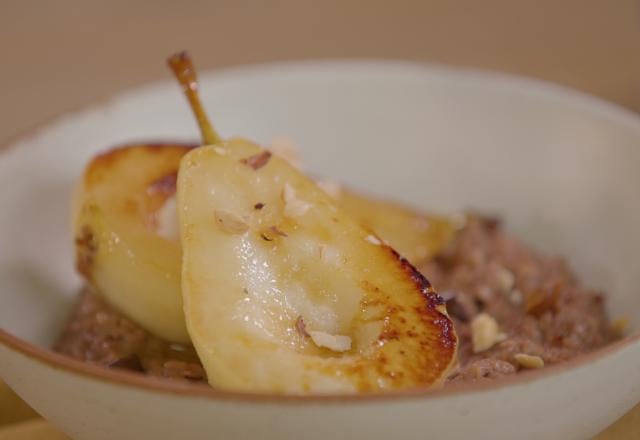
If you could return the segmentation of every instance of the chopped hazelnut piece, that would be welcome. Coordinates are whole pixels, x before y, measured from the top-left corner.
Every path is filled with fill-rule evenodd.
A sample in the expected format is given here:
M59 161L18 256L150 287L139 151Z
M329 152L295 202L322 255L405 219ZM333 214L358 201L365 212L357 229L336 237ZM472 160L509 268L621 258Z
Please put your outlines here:
M523 302L523 295L521 291L517 289L513 289L509 294L509 301L514 305L521 305Z
M510 292L513 288L515 284L515 277L513 273L504 267L500 267L496 274L496 278L498 285L499 289L503 292Z
M544 360L540 356L530 355L523 353L519 353L514 355L515 360L521 367L529 369L536 369L544 367Z
M491 316L485 313L480 313L472 319L471 323L473 351L476 353L488 350L496 344L505 340L507 336L499 331L499 327L497 321Z
M351 344L352 340L349 336L339 335L333 335L325 332L319 331L307 331L307 332L313 341L318 347L322 347L327 348L333 351L339 352L343 352L347 351L351 349Z
M287 183L284 186L282 194L282 198L285 202L284 211L284 215L290 218L301 217L310 209L312 205L305 201L298 198L297 197L295 189Z
M245 219L238 215L225 210L220 210L216 209L214 212L215 221L224 232L231 234L240 234L245 232L249 229L249 225Z
M366 238L367 241L375 245L381 245L382 243L378 238L372 235L368 235Z
M526 299L525 306L526 313L534 316L539 317L548 312L555 312L558 306L557 302L562 290L564 286L562 281L557 281L551 285L545 288L540 288L529 294Z
M262 152L244 159L241 159L240 162L250 167L254 170L258 170L264 166L268 163L272 155L270 151L264 150Z

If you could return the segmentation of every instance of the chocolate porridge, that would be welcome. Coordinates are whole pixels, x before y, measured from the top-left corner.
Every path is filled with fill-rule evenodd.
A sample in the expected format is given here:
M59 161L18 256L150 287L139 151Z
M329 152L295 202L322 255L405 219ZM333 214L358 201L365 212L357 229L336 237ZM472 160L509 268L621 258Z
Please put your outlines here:
M498 222L485 219L470 219L447 249L419 268L444 298L460 339L459 350L459 367L450 378L450 382L489 380L563 361L600 347L616 338L617 334L611 327L605 315L603 294L583 286L572 273L564 259L540 256L503 231ZM186 381L206 382L205 374L193 347L169 343L150 334L111 308L97 295L86 289L82 294L55 349L74 358L113 368L122 368L150 375Z
M460 338L459 351L460 368L449 378L452 382L497 378L513 374L524 369L538 368L566 360L604 345L617 337L611 328L605 312L603 294L583 286L573 274L563 258L539 256L518 240L505 233L496 221L477 219L469 222L447 250L420 268L447 301L448 310Z
M144 373L152 376L191 381L206 381L204 370L193 347L181 344L170 343L151 334L112 308L96 294L86 289L81 294L61 337L55 347L56 351L80 360L86 361L113 368L120 368Z

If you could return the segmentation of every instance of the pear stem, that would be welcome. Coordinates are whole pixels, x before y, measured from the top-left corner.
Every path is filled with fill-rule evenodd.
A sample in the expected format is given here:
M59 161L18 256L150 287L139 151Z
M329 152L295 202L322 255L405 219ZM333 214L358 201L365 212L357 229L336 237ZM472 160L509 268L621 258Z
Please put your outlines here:
M189 55L186 51L182 51L175 54L168 58L167 62L181 86L200 128L202 139L205 144L213 144L220 143L222 139L211 124L202 105L198 92L198 82L195 68Z

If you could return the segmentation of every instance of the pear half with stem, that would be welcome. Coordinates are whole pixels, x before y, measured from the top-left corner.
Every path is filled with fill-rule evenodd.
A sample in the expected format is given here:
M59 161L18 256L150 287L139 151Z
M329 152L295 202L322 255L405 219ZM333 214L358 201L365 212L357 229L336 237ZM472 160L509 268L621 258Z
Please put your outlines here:
M187 328L212 385L225 389L288 393L353 393L435 386L443 382L456 360L457 337L443 302L423 276L414 267L351 216L310 179L283 160L250 141L239 139L222 140L211 127L198 99L195 71L185 52L171 57L168 61L184 89L199 122L206 145L193 150L183 158L178 175L177 198L183 251L182 288Z

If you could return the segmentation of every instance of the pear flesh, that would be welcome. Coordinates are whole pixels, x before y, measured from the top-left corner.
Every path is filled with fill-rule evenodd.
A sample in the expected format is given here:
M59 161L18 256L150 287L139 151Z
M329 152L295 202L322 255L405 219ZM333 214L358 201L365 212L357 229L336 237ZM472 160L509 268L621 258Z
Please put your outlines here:
M222 389L288 393L352 393L436 386L444 380L455 362L457 339L444 305L424 277L377 236L340 208L335 201L312 181L286 162L251 142L239 139L230 139L219 144L195 149L183 158L178 176L177 201L183 253L182 268L182 291L187 328L212 385Z
M90 286L113 306L147 330L169 341L189 343L190 338L186 328L180 291L181 249L179 243L158 233L158 227L166 223L163 218L177 215L168 211L167 201L171 199L175 191L176 172L181 159L188 150L184 145L133 145L112 150L93 159L86 169L76 188L73 205L73 222L77 268Z

